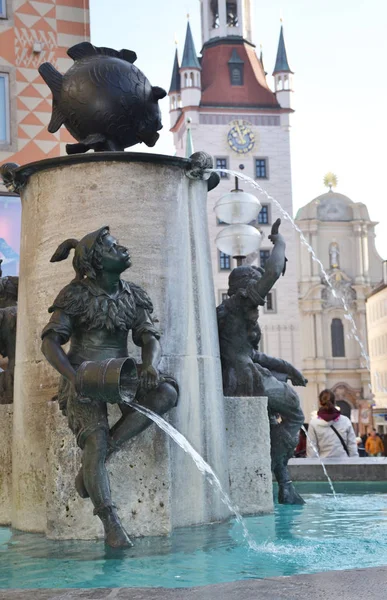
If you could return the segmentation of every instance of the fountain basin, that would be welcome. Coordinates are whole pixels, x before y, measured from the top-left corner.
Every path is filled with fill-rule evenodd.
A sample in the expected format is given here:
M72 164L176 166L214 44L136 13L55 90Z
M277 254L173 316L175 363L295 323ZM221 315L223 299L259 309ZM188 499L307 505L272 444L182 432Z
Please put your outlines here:
M373 482L387 481L387 457L349 457L344 459L326 458L322 459L325 465L328 473L336 487L336 482L347 482L351 481L360 482L366 481ZM289 460L289 468L291 475L293 481L301 482L306 481L325 481L326 479L322 469L320 460L316 458L294 458Z
M384 483L337 483L336 488L338 499L336 503L328 491L328 483L313 482L299 485L298 489L306 500L305 506L276 506L274 515L246 518L247 528L259 547L259 552L249 551L239 525L234 522L175 530L170 536L138 539L134 548L121 556L106 554L102 541L49 541L42 535L21 533L5 529L0 529L0 588L92 588L115 587L156 587L177 588L197 586L251 579L349 569L359 567L374 567L387 564L387 500Z

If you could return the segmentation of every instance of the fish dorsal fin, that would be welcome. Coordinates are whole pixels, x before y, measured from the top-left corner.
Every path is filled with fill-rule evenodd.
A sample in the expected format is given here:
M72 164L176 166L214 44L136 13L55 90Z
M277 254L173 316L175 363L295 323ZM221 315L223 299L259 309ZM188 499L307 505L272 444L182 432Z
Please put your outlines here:
M123 49L119 51L110 48L104 47L98 47L94 46L89 42L82 42L75 45L68 49L67 54L75 61L87 57L100 55L103 56L110 56L115 58L119 58L128 62L132 64L137 60L137 56L135 52L129 50Z
M99 54L98 49L89 42L82 42L75 45L68 49L67 52L68 56L74 60L74 61L79 60L86 57L93 56Z
M137 60L137 56L135 52L130 50L124 49L122 49L119 53L119 57L127 62L131 63L132 64Z
M54 101L59 100L60 94L62 89L63 77L61 73L54 68L51 64L46 62L39 66L38 70L43 79L49 87L52 93Z

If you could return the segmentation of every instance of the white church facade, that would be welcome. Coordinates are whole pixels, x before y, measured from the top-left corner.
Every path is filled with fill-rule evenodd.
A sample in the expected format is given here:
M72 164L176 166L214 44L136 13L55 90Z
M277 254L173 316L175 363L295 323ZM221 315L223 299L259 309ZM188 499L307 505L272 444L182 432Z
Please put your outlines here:
M299 242L298 246L299 276L299 300L301 320L301 336L302 370L309 383L302 393L305 416L309 422L310 413L317 409L319 392L326 388L333 389L343 414L350 416L360 434L372 426L372 388L369 368L366 313L366 299L373 288L381 283L383 272L383 262L375 247L375 222L371 221L366 204L356 203L344 195L331 190L311 201L297 212L296 222L323 265L329 284L323 276L319 266L312 258L306 247Z
M202 56L197 56L189 23L181 62L176 52L169 95L171 126L177 155L186 156L192 139L195 150L203 150L212 155L215 167L241 171L259 184L268 194L276 199L289 214L293 214L290 155L290 121L292 113L293 75L288 63L282 26L280 33L274 76L274 92L269 85L262 58L257 56L252 37L251 0L201 0ZM296 235L289 222L282 220L281 231L286 238L288 259L286 274L277 283L259 317L263 334L261 348L265 353L283 358L301 368L301 361L298 296L297 287ZM218 199L235 187L234 177L223 173L218 187L209 194L208 219L215 287L215 301L218 305L227 292L229 272L236 264L234 259L219 252L215 244L215 239L223 225L218 223L213 208ZM281 215L272 200L244 182L239 187L258 196L262 209L255 224L264 235L259 255L254 263L263 267L272 247L269 238L272 223ZM187 137L187 127L191 130Z

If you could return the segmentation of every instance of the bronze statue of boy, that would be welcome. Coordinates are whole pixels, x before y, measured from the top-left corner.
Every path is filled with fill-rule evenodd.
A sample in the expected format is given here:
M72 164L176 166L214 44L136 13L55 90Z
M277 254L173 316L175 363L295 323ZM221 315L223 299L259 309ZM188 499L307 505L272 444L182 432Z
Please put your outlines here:
M76 370L85 361L100 361L110 358L128 357L127 339L131 329L134 343L141 347L142 361L141 370L135 401L162 415L177 404L178 390L176 382L170 377L160 377L158 367L161 356L159 340L160 336L151 318L153 307L149 296L137 285L121 280L121 273L131 266L130 253L110 234L109 227L105 226L87 235L80 241L69 239L62 243L51 258L52 263L68 258L71 249L75 249L73 264L76 276L59 294L49 309L52 316L42 333L42 352L50 363L61 375L58 397L60 408L67 417L69 426L76 436L78 444L82 450L82 467L76 478L76 488L81 497L90 497L94 507L94 514L100 518L104 527L106 545L118 548L131 546L131 542L118 517L111 496L108 474L105 465L106 458L124 443L148 427L152 422L145 416L123 404L119 404L122 414L120 420L109 430L106 403L98 399L81 397L76 390ZM61 347L70 340L70 348L67 355Z
M294 389L285 382L290 379L294 385L305 386L307 381L298 370L285 361L264 355L257 350L261 336L261 332L258 322L258 307L264 305L266 296L285 269L286 263L284 239L278 231L280 223L280 218L274 223L269 239L275 245L264 269L251 266L239 266L230 273L228 296L217 309L218 325L223 381L223 391L226 396L267 396L271 431L271 446L272 468L279 485L278 502L288 504L300 504L305 503L295 489L290 478L287 464L294 451L298 438L298 433L304 421L304 416L300 406L299 398Z

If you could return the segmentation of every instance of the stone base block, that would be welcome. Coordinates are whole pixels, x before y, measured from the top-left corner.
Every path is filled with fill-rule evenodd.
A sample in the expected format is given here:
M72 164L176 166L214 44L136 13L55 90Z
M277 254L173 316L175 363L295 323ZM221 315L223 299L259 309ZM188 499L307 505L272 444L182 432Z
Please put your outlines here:
M225 414L229 470L230 494L232 500L238 507L242 515L255 514L265 514L273 512L272 476L271 471L270 444L270 433L266 397L225 397Z
M129 534L133 537L147 535L164 535L171 531L170 498L169 444L164 433L153 425L126 445L123 449L115 454L107 464L112 490L112 496L122 521ZM81 451L77 448L74 435L68 428L66 418L60 413L57 402L49 402L47 409L46 433L47 447L47 464L46 483L47 517L46 536L51 539L90 539L103 537L103 529L99 519L93 515L93 507L90 499L81 499L74 488L74 480L81 463Z
M13 404L2 404L0 407L0 525L9 525L11 521L12 489L12 440L13 418Z

